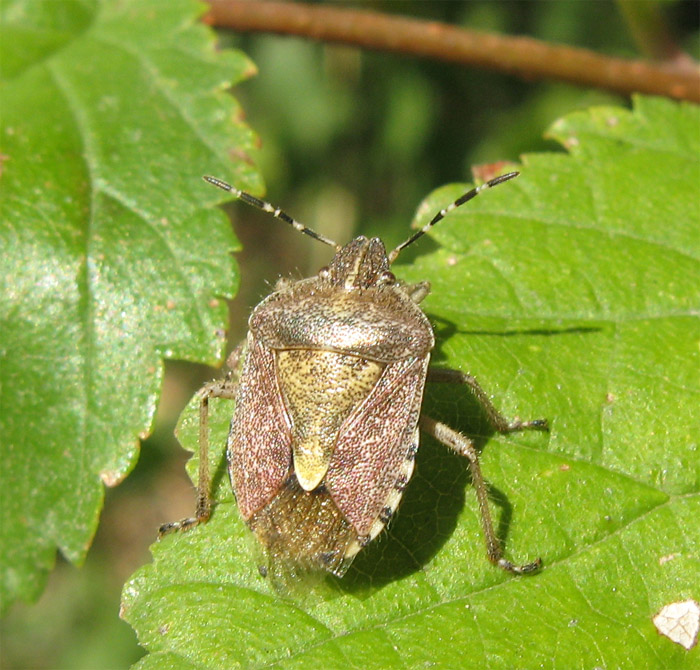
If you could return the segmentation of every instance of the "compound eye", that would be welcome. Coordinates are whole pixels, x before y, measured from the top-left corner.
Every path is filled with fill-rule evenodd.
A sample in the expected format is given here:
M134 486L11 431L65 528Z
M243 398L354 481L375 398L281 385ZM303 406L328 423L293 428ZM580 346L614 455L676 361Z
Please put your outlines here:
M380 285L393 285L396 281L396 277L392 272L388 271L383 271L379 276L377 282Z
M318 271L318 275L321 279L325 280L329 279L331 274L330 271L329 267L325 266Z

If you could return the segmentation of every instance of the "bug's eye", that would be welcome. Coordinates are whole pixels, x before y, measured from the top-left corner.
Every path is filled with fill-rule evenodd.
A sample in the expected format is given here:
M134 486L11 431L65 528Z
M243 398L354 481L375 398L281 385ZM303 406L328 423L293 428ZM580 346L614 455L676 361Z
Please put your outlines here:
M396 277L392 272L388 271L383 271L379 276L377 282L378 285L390 285L396 283Z
M322 267L318 272L318 277L324 280L329 279L330 275L330 271L329 267L325 266L326 267Z

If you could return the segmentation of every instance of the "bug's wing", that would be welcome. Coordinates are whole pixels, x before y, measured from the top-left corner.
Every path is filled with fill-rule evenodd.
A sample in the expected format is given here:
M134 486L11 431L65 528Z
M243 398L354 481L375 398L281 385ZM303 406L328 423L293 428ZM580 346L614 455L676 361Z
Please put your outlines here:
M249 333L247 354L240 380L236 401L236 406L229 435L227 453L231 480L241 514L246 521L276 494L289 473L291 461L291 441L290 422L282 400L277 377L274 352L257 341Z
M347 420L341 429L325 480L328 489L337 506L355 528L359 536L369 535L372 526L390 499L398 501L401 495L396 493L399 487L401 475L412 473L412 460L415 455L414 444L429 356L411 358L388 365L372 391Z

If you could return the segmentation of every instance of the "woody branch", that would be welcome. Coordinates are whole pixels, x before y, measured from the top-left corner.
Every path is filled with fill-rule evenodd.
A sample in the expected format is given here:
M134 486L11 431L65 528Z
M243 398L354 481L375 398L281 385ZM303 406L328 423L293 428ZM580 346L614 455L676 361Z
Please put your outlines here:
M626 95L636 92L700 102L700 70L696 67L683 67L673 63L657 64L642 60L628 60L609 57L584 49L551 44L533 38L506 36L470 30L446 24L352 9L289 2L234 0L209 0L210 8L206 20L213 25L238 31L263 32L300 36L322 42L350 45L368 49L393 52L480 67L517 75L526 79L553 79L578 85L595 87Z

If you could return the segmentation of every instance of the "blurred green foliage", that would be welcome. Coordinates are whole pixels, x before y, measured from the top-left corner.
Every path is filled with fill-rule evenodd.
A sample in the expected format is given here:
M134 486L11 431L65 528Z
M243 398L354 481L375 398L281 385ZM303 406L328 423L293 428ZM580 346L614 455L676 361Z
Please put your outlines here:
M258 133L262 145L254 157L268 185L268 198L301 220L342 243L358 232L384 237L389 247L403 239L418 204L430 190L445 182L469 181L471 165L517 159L521 152L557 149L541 135L554 120L573 110L603 103L625 104L611 95L550 82L528 82L499 74L418 59L320 45L274 36L221 34L222 45L244 50L260 69L257 77L234 90L253 129ZM192 364L169 363L155 433L144 442L139 464L123 485L108 492L100 530L82 571L60 561L41 600L34 606L16 605L2 624L1 666L8 669L41 668L111 669L128 666L142 654L130 629L117 617L121 586L134 569L149 560L148 546L154 540L158 523L187 514L194 501L183 467L186 456L172 436L173 425L192 391L212 372ZM371 2L373 9L590 48L607 54L634 57L638 51L614 2L482 2ZM268 291L263 281L273 281L279 274L308 273L322 264L326 251L261 214L236 207L236 231L246 251L241 255L243 290L232 306L231 341L243 336L246 312ZM696 2L666 2L663 11L680 44L697 57L700 43Z

